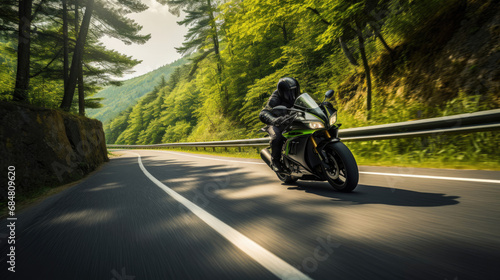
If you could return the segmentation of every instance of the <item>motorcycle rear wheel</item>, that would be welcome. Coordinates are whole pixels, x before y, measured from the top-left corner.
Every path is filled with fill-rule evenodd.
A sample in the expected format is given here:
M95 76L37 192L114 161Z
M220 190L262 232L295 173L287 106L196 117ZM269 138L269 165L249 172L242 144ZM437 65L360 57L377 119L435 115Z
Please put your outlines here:
M359 180L359 176L358 167L354 157L346 145L341 142L335 142L337 143L332 143L325 147L325 152L332 166L328 171L326 168L324 170L327 176L327 180L334 189L341 192L351 192L356 188Z

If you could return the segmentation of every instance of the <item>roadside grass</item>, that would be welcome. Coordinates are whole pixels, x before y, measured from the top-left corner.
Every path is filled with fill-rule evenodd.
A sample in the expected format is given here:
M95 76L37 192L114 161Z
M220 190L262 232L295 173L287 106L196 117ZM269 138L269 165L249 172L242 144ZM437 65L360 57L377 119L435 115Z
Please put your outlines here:
M195 148L169 148L163 147L161 148L149 148L146 150L157 150L177 152L184 152L194 154L208 155L217 156L237 158L245 158L260 159L259 153L261 148L255 148L241 147L241 151L236 148L227 148L227 150L223 148L218 147L214 149L210 148L203 149L199 147L197 151Z
M453 136L461 138L452 145L442 139L431 138L405 139L398 139L367 142L346 142L345 144L350 148L354 155L358 165L397 167L431 168L444 169L456 169L487 170L500 171L500 154L494 147L499 147L500 143L498 135L485 137L478 137L478 135L471 134L471 136ZM196 149L192 147L174 148L156 148L153 150L160 150L226 157L260 159L259 152L261 148L250 147L232 148L226 148L221 147L204 149L200 148ZM488 145L482 145L484 150L478 149L477 145L472 144L477 138L482 139L497 139L497 142L488 143ZM489 148L484 148L484 146L489 146Z
M396 139L346 143L352 151L360 165L391 166L428 168L462 169L483 170L500 170L500 133L496 131L494 132L479 132L462 135L442 135L438 134L425 137L419 137L404 139Z

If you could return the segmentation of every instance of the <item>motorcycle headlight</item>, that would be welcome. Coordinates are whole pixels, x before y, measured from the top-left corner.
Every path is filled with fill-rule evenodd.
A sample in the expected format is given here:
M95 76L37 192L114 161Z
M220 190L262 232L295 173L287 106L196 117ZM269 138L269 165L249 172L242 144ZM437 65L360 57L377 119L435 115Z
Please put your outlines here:
M336 123L337 119L337 112L334 112L330 117L329 122L330 126L334 125Z
M311 129L319 129L324 128L324 124L321 122L311 122L308 124Z

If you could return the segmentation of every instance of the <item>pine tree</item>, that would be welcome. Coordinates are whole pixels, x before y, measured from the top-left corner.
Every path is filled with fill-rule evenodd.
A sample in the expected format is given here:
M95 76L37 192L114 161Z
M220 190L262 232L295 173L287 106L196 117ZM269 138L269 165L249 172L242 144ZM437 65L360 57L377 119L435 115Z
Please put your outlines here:
M178 22L179 25L189 26L189 30L185 36L185 40L181 46L175 49L182 54L188 54L199 51L199 55L192 59L193 65L190 74L191 75L196 71L201 61L205 60L209 56L213 55L216 61L216 66L218 77L219 90L220 94L228 105L229 101L229 97L226 89L222 84L224 67L220 51L220 32L216 22L216 15L218 11L218 2L215 0L205 0L201 1L193 0L176 0L172 1L168 0L157 0L159 3L168 5L172 14L179 16L182 9L186 14L185 19Z
M25 101L27 97L27 92L29 87L30 71L29 73L30 57L31 35L32 7L32 0L19 0L18 15L19 20L18 25L18 40L16 82L13 98L14 101Z
M41 90L34 91L30 90L30 79L36 79L36 87L48 83L53 84L64 83L63 108L68 111L73 105L73 94L77 83L79 90L79 112L84 115L84 98L94 92L100 84L110 83L117 84L113 78L121 75L140 62L117 52L108 50L99 43L99 39L105 35L119 39L128 44L133 43L144 43L151 36L138 34L142 27L127 17L127 13L144 11L147 7L138 0L122 1L87 0L65 0L61 2L57 0L21 1L6 0L0 3L0 34L9 41L15 41L19 43L17 49L8 50L18 56L16 84L13 94L13 100L28 102L36 102L48 96L37 96ZM60 91L51 91L50 100L59 99ZM96 107L98 100L89 100L88 106ZM82 21L80 15L84 13L88 15ZM89 36L77 36L85 33ZM70 55L73 61L70 66Z
M87 38L87 34L91 23L92 13L95 12L95 17L98 23L93 25L100 30L100 35L107 35L121 40L127 44L136 43L145 43L150 37L150 35L142 35L138 34L142 27L130 19L126 17L127 13L144 11L148 7L137 0L113 2L107 2L99 1L95 2L95 11L94 10L94 0L88 0L86 6L85 13L79 31L77 40L75 46L70 72L61 105L61 109L70 110L73 97L79 75L81 81L83 77L78 73L82 72L81 68L83 57L83 52ZM83 97L83 93L79 93L81 101ZM83 89L82 82L80 82L80 89ZM80 105L80 108L84 107Z

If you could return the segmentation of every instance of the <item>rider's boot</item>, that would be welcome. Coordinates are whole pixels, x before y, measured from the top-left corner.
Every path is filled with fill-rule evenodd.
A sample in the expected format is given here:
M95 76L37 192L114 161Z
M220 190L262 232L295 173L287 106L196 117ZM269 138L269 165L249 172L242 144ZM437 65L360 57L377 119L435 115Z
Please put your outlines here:
M273 171L277 172L278 173L283 173L285 172L281 163L279 160L280 159L274 159L273 157L271 168L272 166Z

